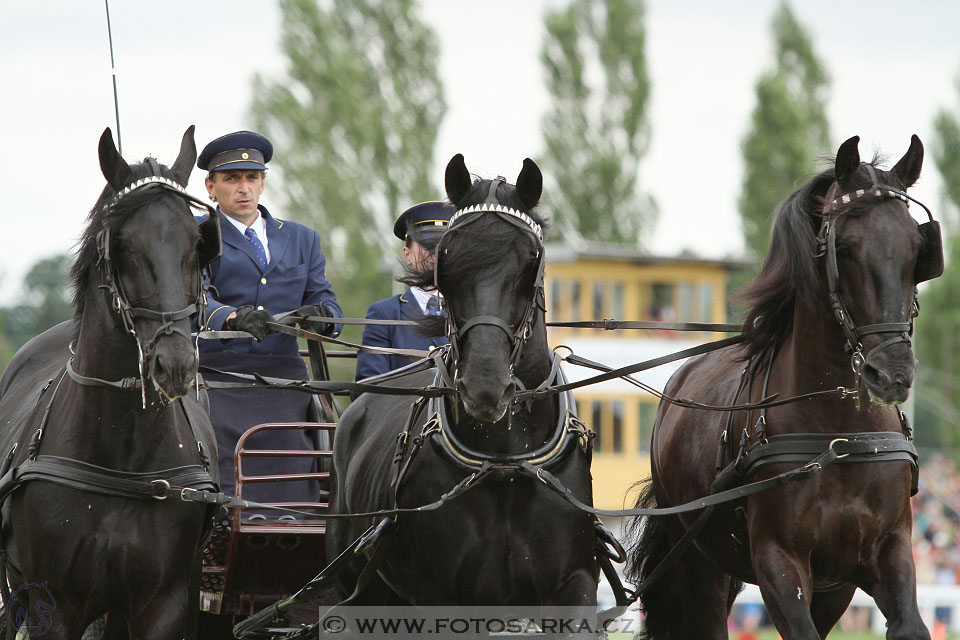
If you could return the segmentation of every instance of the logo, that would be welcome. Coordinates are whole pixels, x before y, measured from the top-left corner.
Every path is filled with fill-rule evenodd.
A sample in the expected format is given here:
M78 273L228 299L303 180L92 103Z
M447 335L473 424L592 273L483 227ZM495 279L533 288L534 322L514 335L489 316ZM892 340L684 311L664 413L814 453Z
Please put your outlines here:
M52 613L56 608L56 603L45 581L38 584L30 583L21 584L12 594L9 618L13 629L24 630L32 637L46 634L52 628Z

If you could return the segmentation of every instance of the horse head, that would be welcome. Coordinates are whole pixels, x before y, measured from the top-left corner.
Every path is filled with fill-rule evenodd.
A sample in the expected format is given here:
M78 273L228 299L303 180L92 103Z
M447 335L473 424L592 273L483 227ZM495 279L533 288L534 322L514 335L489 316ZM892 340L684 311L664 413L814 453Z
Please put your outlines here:
M179 155L169 169L152 158L130 166L118 153L109 128L104 131L99 144L100 167L108 183L92 213L73 271L77 315L81 324L81 334L108 331L115 340L135 341L136 351L115 366L128 370L134 361L142 380L149 378L161 394L170 400L185 395L195 383L197 368L195 344L191 337L191 320L203 304L201 267L219 254L219 223L213 213L207 226L196 224L189 205L207 206L186 194L184 189L197 156L192 125L184 134ZM98 345L78 344L77 359L85 359L80 349L89 349L96 358ZM94 368L93 362L85 362L84 367Z
M909 149L890 171L885 171L860 161L857 137L849 138L838 150L834 169L834 181L826 191L818 241L824 257L823 272L827 285L829 303L845 335L853 366L875 404L894 404L906 401L918 366L911 345L912 321L916 313L916 284L942 274L943 266L940 230L929 211L905 192L919 178L923 157L923 146L915 134ZM924 208L929 219L918 225L907 209L911 200Z
M531 336L533 324L543 313L542 288L543 268L542 219L532 212L542 194L542 174L533 160L526 159L514 186L502 179L472 181L461 154L456 154L446 167L445 184L448 197L456 209L448 229L437 246L436 283L444 298L447 311L447 331L452 346L460 395L467 413L480 422L495 422L505 416L517 389L516 369L523 345Z

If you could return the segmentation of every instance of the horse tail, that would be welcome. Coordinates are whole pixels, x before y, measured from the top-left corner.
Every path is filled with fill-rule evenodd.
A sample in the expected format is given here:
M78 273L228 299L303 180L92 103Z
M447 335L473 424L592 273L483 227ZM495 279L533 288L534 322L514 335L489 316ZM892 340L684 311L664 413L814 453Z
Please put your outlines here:
M655 570L669 553L671 546L664 517L654 517L634 518L627 527L628 557L625 573L628 580L642 589L646 577ZM639 640L675 640L674 632L681 615L681 597L678 583L667 571L652 587L641 591L639 600L644 616L644 629L635 637ZM657 504L652 485L652 477L637 483L640 493L635 508L655 508Z

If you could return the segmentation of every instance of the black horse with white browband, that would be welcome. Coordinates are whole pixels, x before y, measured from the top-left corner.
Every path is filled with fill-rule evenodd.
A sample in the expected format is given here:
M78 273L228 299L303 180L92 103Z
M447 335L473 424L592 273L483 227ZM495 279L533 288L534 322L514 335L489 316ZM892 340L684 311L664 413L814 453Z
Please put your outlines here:
M169 169L151 158L129 166L117 151L109 128L100 138L99 162L107 184L91 214L72 270L76 317L35 337L14 356L0 381L0 497L2 518L0 584L43 583L57 603L45 639L78 639L89 624L108 613L106 637L177 639L193 635L188 620L199 594L187 588L210 517L206 506L180 500L182 489L216 490L216 444L206 411L197 402L197 357L191 324L204 306L202 267L220 253L219 220L197 225L190 206L208 207L184 192L196 155L192 126L184 134L178 158ZM17 590L17 606L33 610L33 590Z
M591 504L590 434L573 414L569 396L515 403L516 391L555 383L559 375L559 360L548 347L544 321L542 219L534 210L541 194L542 176L534 161L526 160L514 186L502 179L473 181L459 154L447 164L446 193L457 210L437 248L435 268L410 276L408 283L438 287L444 297L445 318L431 326L448 332L451 342L438 371L427 371L384 384L427 387L432 383L457 388L457 396L438 404L367 393L350 406L337 426L330 512L353 513L430 504L459 485L471 487L436 511L396 516L392 535L384 538L376 567L363 574L363 562L338 575L338 590L353 604L408 603L418 605L581 605L595 608L597 583L595 521L545 488L535 476L515 472L523 464L551 470L581 500ZM334 558L377 521L330 520L327 529L328 557Z

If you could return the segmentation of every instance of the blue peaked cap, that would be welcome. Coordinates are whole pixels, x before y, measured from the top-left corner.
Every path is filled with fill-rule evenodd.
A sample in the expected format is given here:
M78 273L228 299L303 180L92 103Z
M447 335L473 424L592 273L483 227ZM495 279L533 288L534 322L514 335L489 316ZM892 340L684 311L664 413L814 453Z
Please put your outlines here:
M410 207L400 214L394 223L394 234L400 239L405 241L408 236L419 237L427 237L438 236L446 230L449 220L454 212L453 206L442 201L427 201Z
M273 154L273 147L270 141L260 134L249 131L238 131L217 138L206 145L199 155L197 162L198 168L208 171L239 170L250 169L265 170Z

